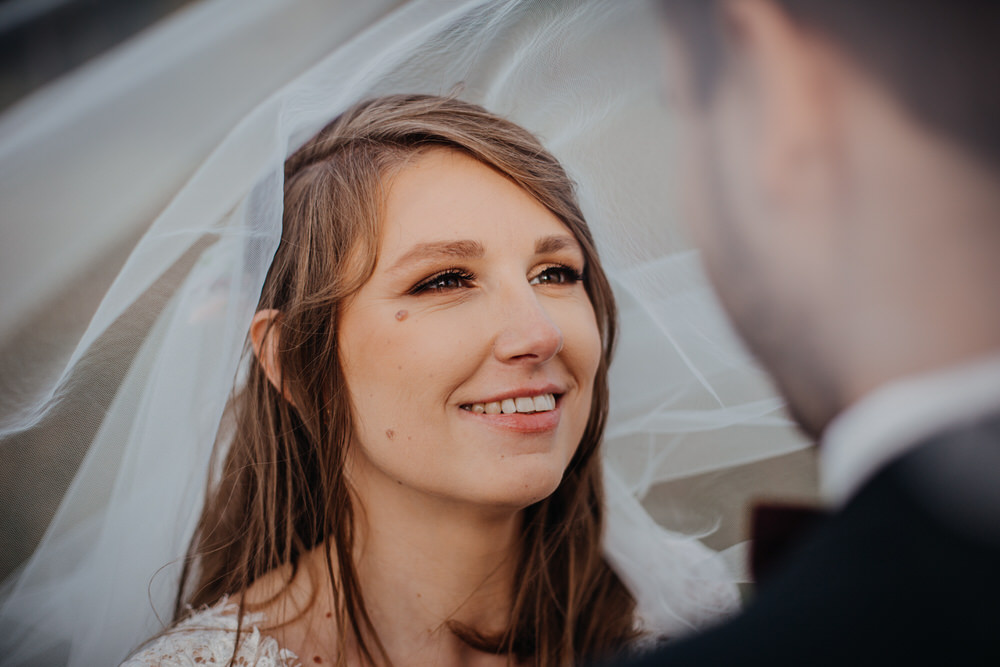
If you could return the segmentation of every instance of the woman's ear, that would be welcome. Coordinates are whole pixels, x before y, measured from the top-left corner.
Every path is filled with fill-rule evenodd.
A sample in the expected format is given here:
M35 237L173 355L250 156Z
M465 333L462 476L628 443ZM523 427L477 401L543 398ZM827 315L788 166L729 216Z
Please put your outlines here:
M275 309L264 309L255 313L250 326L250 338L253 351L265 374L270 383L288 399L287 393L282 386L280 365L278 359L278 349L279 337L277 325L282 313Z

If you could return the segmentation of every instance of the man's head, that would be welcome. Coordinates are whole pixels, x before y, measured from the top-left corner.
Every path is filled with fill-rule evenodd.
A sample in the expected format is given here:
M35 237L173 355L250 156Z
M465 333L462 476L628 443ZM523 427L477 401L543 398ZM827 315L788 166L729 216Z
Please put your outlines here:
M1000 259L1000 2L979 0L956 3L939 0L662 0L668 33L669 82L680 119L690 218L711 278L738 330L775 378L799 423L816 436L836 413L873 388L899 376L958 361L1000 347L1000 315L993 314Z

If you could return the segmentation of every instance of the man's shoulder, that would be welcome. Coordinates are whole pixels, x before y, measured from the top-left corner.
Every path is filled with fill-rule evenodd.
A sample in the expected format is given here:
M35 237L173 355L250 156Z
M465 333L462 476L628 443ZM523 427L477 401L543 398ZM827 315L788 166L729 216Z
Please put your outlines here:
M955 532L960 538L1000 548L1000 431L1000 412L982 418L955 425L936 434L891 465L888 472L894 476L902 494L912 499L921 512L947 532Z
M947 491L968 501L968 488L977 486L958 474L976 468L990 473L1000 468L991 464L1000 446L1000 418L991 418L943 431L878 472L843 508L825 520L785 557L784 564L762 583L742 614L709 632L668 645L640 665L650 665L897 664L1000 664L1000 578L995 576L1000 557L1000 543L981 532L971 532L955 521L954 513L939 511L936 498Z

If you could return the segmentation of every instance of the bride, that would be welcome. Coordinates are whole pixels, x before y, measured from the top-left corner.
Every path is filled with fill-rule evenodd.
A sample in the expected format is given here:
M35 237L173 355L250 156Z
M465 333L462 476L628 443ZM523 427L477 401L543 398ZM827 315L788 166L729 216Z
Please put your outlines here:
M535 651L604 652L650 637L676 637L734 609L735 579L697 538L710 531L703 494L659 500L659 518L682 532L662 529L639 502L658 485L800 448L769 385L732 337L686 241L677 234L669 211L676 197L664 158L673 146L658 80L661 33L647 3L594 0L329 0L205 0L0 116L0 186L5 235L0 286L1 454L6 552L0 594L0 666L114 664L175 641L191 649L201 625L241 631L239 650L295 653L303 661L398 656L396 641L431 627L407 651L438 642L483 660ZM340 359L358 447L325 447L325 456L346 456L338 483L333 459L292 459L303 435L327 444L349 424L321 409L348 405L332 384L304 390L303 383L333 379L335 366L304 364L295 338L319 327L294 328L299 293L275 294L276 278L297 256L283 235L288 218L286 184L308 185L316 166L286 180L286 161L330 122L358 101L403 92L442 94L462 83L460 96L534 132L570 174L602 261L584 256L583 279L535 264L496 282L520 297L486 309L488 289L459 272L416 294L374 293L383 265L339 267L365 285L323 283L302 307L339 303L348 290L337 326L357 325L351 350L323 346L315 358ZM563 396L551 411L509 418L516 423L560 416L557 433L577 451L490 459L490 449L445 449L472 438L431 437L447 424L493 432L486 409L509 391L552 394L586 365L565 355L586 348L569 333L598 332L599 364L589 381L608 381L608 418L600 451L587 452L600 433L562 437L592 422ZM573 305L562 293L585 294L593 323L570 326L553 312L533 332L559 330L564 346L536 377L487 355L484 341L534 320L524 303ZM465 164L469 174L500 174L449 148L388 155L390 179L376 181L387 204L418 177ZM531 252L472 227L526 198L530 188L491 178L509 189L501 207L484 198L453 240L477 240L484 256L443 266L477 276L499 247L505 260ZM377 212L384 229L341 230L365 251L347 258L358 263L419 240L385 235L394 209ZM594 285L602 268L614 290L621 324L613 368L600 367L612 334L598 319L611 311ZM447 534L482 545L481 570L462 569L455 560L468 548L438 538L448 517L468 530ZM529 597L569 604L554 611L600 630L591 640L570 622L538 631L521 624L552 618ZM458 197L475 191L467 181L433 178L416 192ZM594 516L546 535L531 513L545 506L561 517ZM580 500L604 500L595 508L559 505L578 474L586 477ZM550 211L586 255L585 235L550 201ZM548 248L544 259L569 265L571 247ZM488 367L520 370L530 378L488 375ZM233 657L235 633L223 632L222 654ZM323 481L295 482L299 463ZM574 559L524 549L553 546ZM433 413L430 405L452 406L456 413ZM376 219L362 207L352 220ZM347 216L341 201L328 212ZM291 487L310 495L280 496Z
M615 335L615 303L569 181L559 164L526 131L472 104L431 96L390 96L363 103L345 112L286 161L284 231L249 332L254 354L245 389L235 398L234 437L198 525L176 610L182 621L125 664L158 665L190 658L221 663L233 658L289 665L296 659L313 664L560 665L605 656L637 639L634 599L600 554L604 519L600 445L608 408L607 374Z

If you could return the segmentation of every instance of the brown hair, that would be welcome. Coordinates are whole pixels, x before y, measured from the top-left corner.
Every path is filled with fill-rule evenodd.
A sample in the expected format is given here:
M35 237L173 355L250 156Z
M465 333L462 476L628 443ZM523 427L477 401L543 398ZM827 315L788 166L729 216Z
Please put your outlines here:
M285 162L283 236L263 288L258 308L281 311L272 325L277 330L281 391L271 385L259 363L252 361L245 389L234 400L235 434L216 483L210 490L185 566L174 616L179 619L188 605L196 608L245 591L260 576L286 563L295 568L302 554L328 541L326 561L338 623L339 660L343 661L347 638L354 639L364 659L387 658L366 611L353 560L355 510L343 466L353 432L350 402L338 356L337 323L343 303L367 281L375 267L386 177L418 152L437 146L464 152L508 177L556 215L580 241L586 260L584 284L595 311L603 346L588 423L579 446L554 494L527 508L509 625L500 636L490 637L454 622L448 627L472 647L543 665L566 664L620 650L636 637L633 598L600 554L604 516L600 447L608 409L607 375L616 333L616 307L570 181L559 164L529 132L474 105L451 98L412 95L384 97L359 104L338 117ZM241 596L240 619L247 608Z

